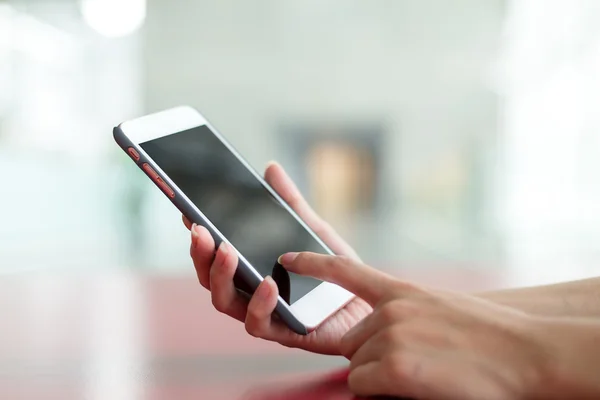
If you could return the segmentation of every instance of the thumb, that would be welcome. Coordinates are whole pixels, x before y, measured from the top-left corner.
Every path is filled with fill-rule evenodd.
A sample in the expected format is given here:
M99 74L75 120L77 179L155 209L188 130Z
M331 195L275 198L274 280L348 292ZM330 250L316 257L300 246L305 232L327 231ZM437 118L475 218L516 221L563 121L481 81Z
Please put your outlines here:
M325 255L307 252L300 253L286 253L279 258L278 262L291 272L316 278L325 281L336 284L353 293L373 306L395 288L394 284L395 278L350 258L342 256Z

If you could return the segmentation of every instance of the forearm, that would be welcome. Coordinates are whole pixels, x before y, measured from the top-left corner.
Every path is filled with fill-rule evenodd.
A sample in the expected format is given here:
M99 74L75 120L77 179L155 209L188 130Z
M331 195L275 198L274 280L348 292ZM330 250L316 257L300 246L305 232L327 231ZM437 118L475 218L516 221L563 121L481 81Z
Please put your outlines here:
M559 284L536 287L513 289L483 293L476 295L481 298L535 315L559 317L571 317L600 318L600 277Z
M565 319L541 318L533 330L535 334L536 344L541 345L545 348L546 359L535 388L530 397L536 399L563 399L567 398L588 399L600 399L600 322L586 319Z

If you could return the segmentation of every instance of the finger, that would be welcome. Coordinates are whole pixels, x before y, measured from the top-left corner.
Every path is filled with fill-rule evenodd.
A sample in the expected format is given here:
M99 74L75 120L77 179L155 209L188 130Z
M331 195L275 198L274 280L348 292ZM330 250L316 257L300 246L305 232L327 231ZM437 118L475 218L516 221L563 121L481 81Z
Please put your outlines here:
M248 304L244 301L235 288L233 280L238 264L238 258L233 248L225 242L222 242L218 249L213 263L210 269L210 283L212 302L215 308L219 311L241 321L244 321Z
M383 395L413 398L466 399L491 399L506 398L506 387L497 383L496 373L490 371L475 363L446 354L433 354L423 349L415 349L411 351L405 351L386 356L380 360L363 364L351 370L348 377L349 388L358 396L372 396ZM490 379L491 374L495 379Z
M381 363L377 361L374 361L351 370L348 376L348 386L353 393L358 396L371 396L392 395L388 388L389 384L384 380L384 376L387 372L383 370Z
M372 314L366 317L357 324L342 337L340 345L340 353L348 359L352 359L357 350L372 336L378 331L379 327L375 318L377 309Z
M287 253L281 256L278 261L289 271L302 275L309 276L339 285L363 299L373 306L395 289L394 283L396 280L389 275L346 257L325 255L307 252L301 253Z
M358 260L359 258L355 251L339 236L331 226L321 219L315 211L310 206L304 198L294 183L281 166L275 162L270 162L267 166L265 173L265 180L314 232L329 246L334 253L348 256Z
M392 327L381 327L361 345L351 358L350 369L353 369L365 364L382 359L389 353L390 349L398 347L398 332Z
M268 275L255 291L248 305L245 322L246 331L253 336L269 340L274 340L283 334L283 326L273 321L271 317L276 307L278 299L278 289L274 280Z
M190 253L200 284L210 290L210 286L209 271L215 255L215 244L213 239L207 229L194 223L191 228L191 240Z
M364 346L367 341L376 335L385 328L406 320L410 313L406 308L402 301L390 301L377 306L372 313L357 324L343 336L340 345L340 351L347 359L353 359L358 349Z
M424 358L403 352L399 355L392 356L388 356L376 361L372 361L361 365L351 370L348 377L348 383L349 387L353 393L359 396L396 396L422 398L430 398L424 390L423 383L428 382L423 380ZM448 398L443 395L438 398Z
M182 221L188 230L191 230L192 225L193 225L189 219L183 215L182 216Z

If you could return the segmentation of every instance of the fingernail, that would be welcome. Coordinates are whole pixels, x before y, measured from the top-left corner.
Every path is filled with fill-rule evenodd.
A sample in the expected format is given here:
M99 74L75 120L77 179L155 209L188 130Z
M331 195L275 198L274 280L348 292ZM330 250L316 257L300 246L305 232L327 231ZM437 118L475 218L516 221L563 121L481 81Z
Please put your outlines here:
M291 264L296 259L299 254L300 253L295 252L291 252L283 255L278 258L278 260L279 264L283 265L283 266Z
M268 161L265 167L265 169L266 169L272 166L277 164L277 162L273 160L269 160L271 161Z
M197 229L197 224L195 223L193 223L190 230L191 231L192 241L192 245L193 247L197 247L199 236L199 235L196 229Z
M263 283L259 288L256 293L256 296L261 300L267 300L269 297L271 293L271 283L274 282L274 281L271 276L266 276L264 280L264 281L268 283Z
M220 245L219 247L219 251L224 255L228 254L229 248L227 243L223 241Z

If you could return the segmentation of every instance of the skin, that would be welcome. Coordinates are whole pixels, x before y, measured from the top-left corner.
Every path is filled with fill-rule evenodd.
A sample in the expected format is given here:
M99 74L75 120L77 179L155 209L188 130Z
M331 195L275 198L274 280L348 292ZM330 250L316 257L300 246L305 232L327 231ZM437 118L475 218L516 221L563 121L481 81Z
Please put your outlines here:
M282 265L291 272L310 276L340 285L364 299L373 307L374 311L343 336L340 345L341 353L351 360L348 384L354 393L361 396L386 395L428 399L472 400L487 399L553 399L572 398L585 399L600 398L600 350L597 345L600 338L600 323L593 320L538 317L466 294L425 289L399 280L352 259L311 253L289 253L279 258Z
M237 264L236 252L225 243L215 250L215 243L207 230L182 218L193 236L190 251L200 284L211 292L212 302L217 310L243 322L249 334L285 345L323 354L343 355L351 360L350 388L359 395L379 394L448 399L553 398L557 393L578 398L599 398L600 390L593 384L597 379L592 371L600 371L600 355L595 349L600 338L600 325L588 318L600 316L600 279L534 288L518 289L473 295L427 290L398 280L363 264L353 250L307 204L292 181L277 163L269 163L264 178L300 216L339 256L322 256L305 253L282 256L281 262L288 270L340 284L358 296L307 336L296 335L271 316L277 302L278 290L273 278L266 277L248 303L234 288L233 277ZM584 317L588 319L567 319L563 317Z
M215 244L209 232L204 227L193 225L183 216L184 224L191 230L192 240L190 251L200 284L211 292L212 302L217 310L243 322L248 333L253 336L276 342L289 347L294 347L317 353L339 355L339 344L342 337L347 331L372 312L370 305L358 296L307 336L297 335L280 322L271 319L271 315L276 305L278 293L277 286L271 277L267 277L256 290L249 303L234 289L233 278L238 263L237 254L224 242L215 252ZM355 252L331 227L320 218L316 214L303 198L295 185L280 166L275 163L269 163L265 173L265 179L273 188L321 238L336 254L342 254L352 259L360 260Z
M478 297L500 304L521 310L534 315L558 317L579 317L600 319L600 277L575 281L535 287L504 290L479 294Z

